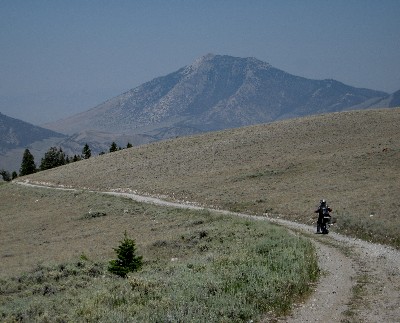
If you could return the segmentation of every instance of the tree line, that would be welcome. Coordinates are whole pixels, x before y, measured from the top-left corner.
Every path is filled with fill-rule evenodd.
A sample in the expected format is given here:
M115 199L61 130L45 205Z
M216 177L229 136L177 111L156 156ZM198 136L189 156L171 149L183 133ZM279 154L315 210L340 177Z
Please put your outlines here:
M0 170L0 174L3 178L4 181L11 181L19 176L23 176L31 174L48 169L54 168L84 159L89 159L92 155L91 149L87 143L83 147L81 155L68 156L63 152L62 148L52 147L47 151L42 159L39 167L37 167L34 158L29 149L25 149L24 154L23 152L22 162L20 167L19 174L15 171L10 174L9 172L4 170ZM109 149L110 153L123 149L114 142L113 141ZM126 148L130 148L134 146L128 142ZM100 155L106 154L105 152L101 152Z

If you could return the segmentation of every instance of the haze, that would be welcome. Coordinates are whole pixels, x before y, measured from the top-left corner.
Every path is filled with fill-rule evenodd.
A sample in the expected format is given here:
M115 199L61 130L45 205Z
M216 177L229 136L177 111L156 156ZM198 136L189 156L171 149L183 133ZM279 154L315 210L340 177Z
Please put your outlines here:
M334 79L353 86L385 91L391 93L400 89L400 0L370 1L207 1L182 0L162 1L121 1L77 0L27 1L1 0L0 5L0 112L12 117L36 124L54 121L91 108L110 98L159 76L165 75L193 62L197 58L208 53L223 54L241 57L255 57L289 73L313 79Z

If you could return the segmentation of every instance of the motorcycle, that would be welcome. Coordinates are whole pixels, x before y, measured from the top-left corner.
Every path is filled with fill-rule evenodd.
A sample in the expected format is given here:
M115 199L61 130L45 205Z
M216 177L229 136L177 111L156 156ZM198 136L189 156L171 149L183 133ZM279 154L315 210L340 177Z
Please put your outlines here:
M321 229L321 233L324 234L328 234L329 232L329 228L331 224L331 216L329 215L324 215L322 220Z

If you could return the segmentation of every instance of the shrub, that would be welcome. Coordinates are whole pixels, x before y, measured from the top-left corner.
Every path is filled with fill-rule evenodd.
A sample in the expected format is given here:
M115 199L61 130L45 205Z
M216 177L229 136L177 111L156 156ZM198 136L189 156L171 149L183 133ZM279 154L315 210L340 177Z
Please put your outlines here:
M141 268L142 264L142 256L137 256L136 253L135 241L127 237L127 234L125 230L124 238L119 247L114 249L117 254L118 259L110 261L108 270L112 273L125 278L129 272L137 271Z

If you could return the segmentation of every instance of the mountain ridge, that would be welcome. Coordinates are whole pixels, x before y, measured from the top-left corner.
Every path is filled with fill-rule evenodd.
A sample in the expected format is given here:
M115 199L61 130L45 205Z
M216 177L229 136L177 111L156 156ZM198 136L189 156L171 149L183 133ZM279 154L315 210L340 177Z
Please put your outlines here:
M172 133L179 132L171 129L192 129L193 133L225 129L320 113L342 111L370 100L380 101L389 95L385 92L353 87L334 80L312 80L287 73L255 58L241 58L224 55L208 54L197 59L193 63L167 75L156 78L107 101L89 110L59 121L44 125L47 128L70 134L84 130L98 130L119 133L138 133L158 136L162 129L169 128Z
M157 140L153 137L139 134L129 135L109 133L101 131L94 131L86 130L70 135L63 134L10 117L0 113L0 170L16 171L20 166L24 150L28 148L34 157L38 167L41 159L50 147L60 147L68 156L80 155L85 144L89 144L93 154L98 154L109 149L111 142L116 142L120 147L125 147L128 142L134 145L139 145L155 141Z
M0 112L0 153L10 149L28 146L30 144L36 141L47 139L53 137L62 138L67 136L57 132L38 126L36 126L27 122L17 119L5 115Z

